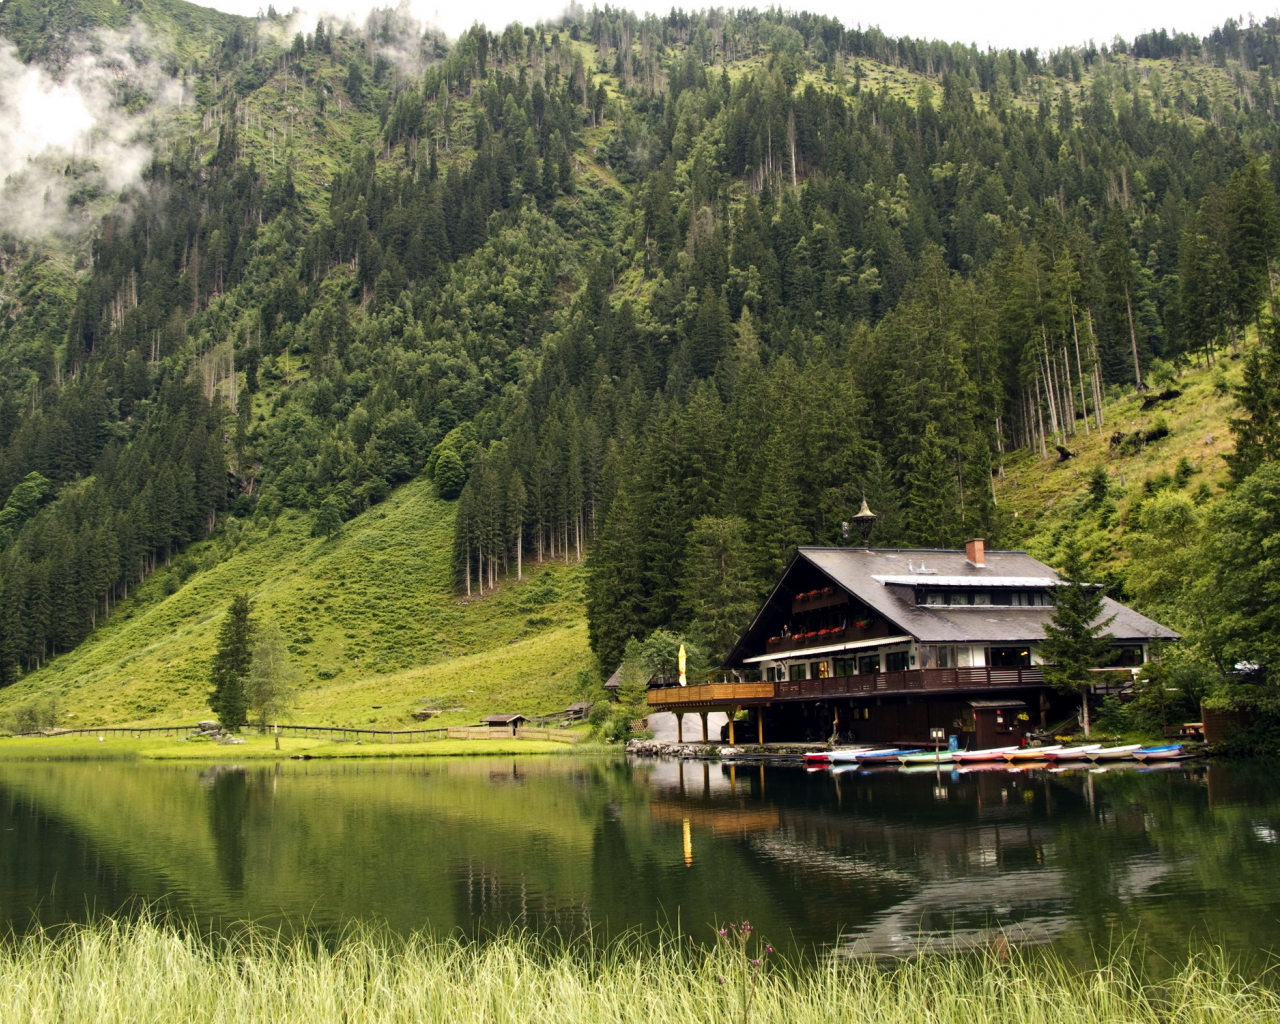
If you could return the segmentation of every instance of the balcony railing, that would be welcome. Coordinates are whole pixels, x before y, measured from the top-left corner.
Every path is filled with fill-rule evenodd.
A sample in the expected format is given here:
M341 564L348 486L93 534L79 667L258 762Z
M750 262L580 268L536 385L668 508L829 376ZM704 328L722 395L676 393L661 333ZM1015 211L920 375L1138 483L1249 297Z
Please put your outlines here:
M1015 687L1044 684L1043 671L1038 668L980 668L963 668L921 669L823 679L793 680L776 683L778 699L906 692L922 692Z
M864 628L851 627L841 630L835 629L788 637L771 639L766 642L766 654L773 654L794 651L802 651L809 648L820 648L834 645L887 637L892 633L888 623L883 620L873 620Z
M1044 684L1043 672L1039 667L1017 668L997 668L985 667L911 670L898 672L767 683L718 683L651 689L646 696L651 708L743 703L760 703L774 700L819 699L831 697L883 694L1011 689Z
M767 682L733 682L669 687L650 689L647 693L647 702L652 707L661 707L687 705L722 704L769 701L776 697L775 684Z

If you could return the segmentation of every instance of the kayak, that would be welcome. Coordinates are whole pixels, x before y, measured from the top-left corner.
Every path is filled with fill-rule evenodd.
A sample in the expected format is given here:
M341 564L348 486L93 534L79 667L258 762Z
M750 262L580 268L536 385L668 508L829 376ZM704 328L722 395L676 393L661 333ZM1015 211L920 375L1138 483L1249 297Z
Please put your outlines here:
M859 764L872 764L899 760L902 755L918 753L919 749L905 750L893 749L865 751L856 756Z
M829 762L833 764L847 763L860 760L864 754L871 753L897 753L897 748L886 750L871 750L865 747L845 748L831 751L829 755Z
M817 764L821 765L829 763L837 759L835 755L846 755L868 748L862 747L852 747L850 748L840 748L828 751L808 752L803 755L804 762L810 765Z
M1138 761L1167 760L1178 758L1182 755L1183 745L1179 744L1141 748L1134 751L1133 755Z
M1008 762L1044 760L1051 753L1063 749L1062 745L1056 745L1047 747L1031 748L1018 748L1001 756Z
M968 751L957 751L953 753L953 758L956 762L969 763L1002 760L1004 754L1017 750L1017 747L1009 746Z
M910 753L899 755L902 763L908 765L924 765L947 764L953 762L955 751L949 751Z
M1142 748L1140 743L1120 746L1108 747L1100 747L1085 754L1085 757L1092 761L1128 760L1133 758L1135 752Z
M1044 755L1048 760L1057 761L1083 760L1093 751L1100 748L1102 744L1088 744L1072 747L1066 747L1056 750L1046 750Z

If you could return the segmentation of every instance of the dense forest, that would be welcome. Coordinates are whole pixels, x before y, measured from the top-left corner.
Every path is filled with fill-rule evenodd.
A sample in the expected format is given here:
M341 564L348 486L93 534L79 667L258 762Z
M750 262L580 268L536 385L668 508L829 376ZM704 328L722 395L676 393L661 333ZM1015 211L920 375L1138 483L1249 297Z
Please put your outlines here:
M1075 435L1106 431L1105 399L1226 353L1251 352L1231 501L1269 508L1280 375L1273 352L1277 223L1280 21L1225 25L1204 39L1159 32L1105 46L1016 53L888 36L808 14L710 11L641 17L614 8L578 10L556 23L472 30L452 43L386 10L360 24L234 19L172 0L151 0L137 16L165 19L164 73L193 97L171 117L143 177L111 203L79 241L6 238L0 263L0 677L6 683L81 642L148 572L229 522L307 509L321 537L423 472L457 505L454 559L459 593L474 600L546 559L588 561L591 643L607 673L629 640L666 627L689 633L714 663L798 544L835 542L864 497L878 514L876 545L955 546L972 535L1015 544L1023 532L994 498L1006 457L1020 448L1054 459ZM59 40L109 24L91 3L10 0L0 12L0 30L24 60L59 62ZM1164 562L1181 546L1152 526L1147 577L1112 579L1114 590L1187 625ZM1221 618L1204 622L1197 656L1222 672L1279 632L1263 615L1242 645ZM1208 513L1186 494L1183 527ZM1083 496L1104 516L1106 482Z

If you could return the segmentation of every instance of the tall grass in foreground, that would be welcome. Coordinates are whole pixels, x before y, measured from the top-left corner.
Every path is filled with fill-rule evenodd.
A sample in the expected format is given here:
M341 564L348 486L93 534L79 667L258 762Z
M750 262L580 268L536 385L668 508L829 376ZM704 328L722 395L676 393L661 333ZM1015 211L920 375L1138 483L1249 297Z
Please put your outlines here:
M603 949L557 947L520 934L480 945L427 938L398 939L359 929L328 951L318 943L257 936L211 941L174 927L143 922L97 924L0 944L0 1020L32 1022L307 1022L545 1022L551 1024L741 1022L741 990L731 980L742 969L730 947L704 952L679 943L617 942ZM926 958L887 969L869 963L827 962L791 968L774 965L760 972L750 1008L750 1022L860 1024L1038 1024L1218 1022L1270 1024L1280 1019L1280 997L1246 981L1217 959L1201 956L1158 985L1144 983L1132 962L1119 957L1081 974L1048 958L1002 960L992 957Z

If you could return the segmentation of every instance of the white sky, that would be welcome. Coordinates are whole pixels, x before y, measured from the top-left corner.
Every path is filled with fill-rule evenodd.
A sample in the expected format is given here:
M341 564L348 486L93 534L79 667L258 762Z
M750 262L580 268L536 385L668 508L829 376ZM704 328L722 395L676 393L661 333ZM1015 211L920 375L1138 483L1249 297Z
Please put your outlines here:
M1240 12L1238 0L980 0L976 3L957 0L899 0L881 5L854 5L833 0L813 0L795 7L838 17L846 25L879 25L886 33L1021 49L1033 46L1045 50L1095 39L1100 45L1118 34L1128 39L1149 28L1175 29L1202 35L1231 16L1246 22L1249 14ZM406 0L417 19L440 25L452 37L479 19L494 31L517 19L526 25L564 10L566 0L470 0L464 3L435 0ZM372 5L366 0L280 0L275 4L282 13L297 4L305 10L363 17ZM702 6L696 2L664 3L653 0L612 0L615 6L665 13L676 5L688 11ZM202 0L217 9L251 16L267 5L259 0ZM1252 12L1259 20L1277 10L1265 7Z

